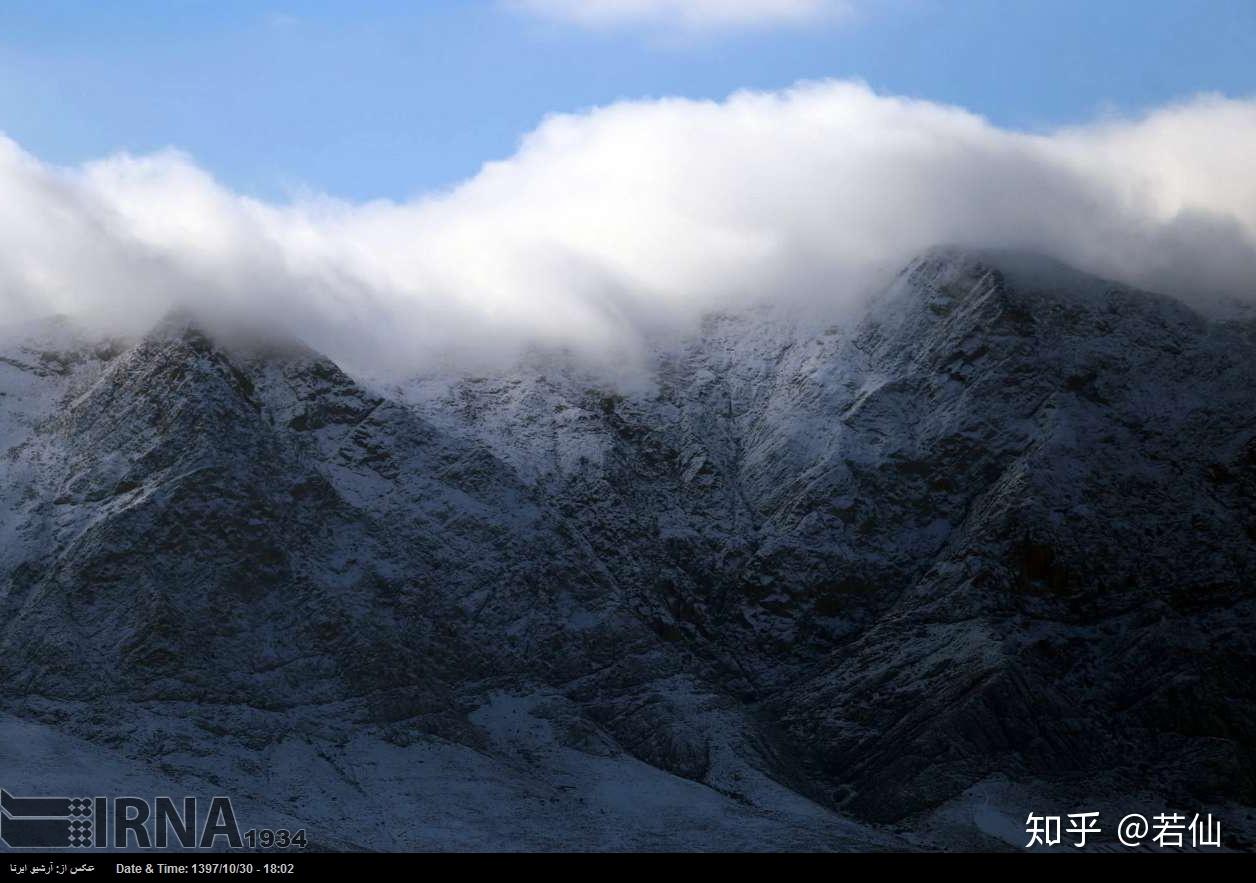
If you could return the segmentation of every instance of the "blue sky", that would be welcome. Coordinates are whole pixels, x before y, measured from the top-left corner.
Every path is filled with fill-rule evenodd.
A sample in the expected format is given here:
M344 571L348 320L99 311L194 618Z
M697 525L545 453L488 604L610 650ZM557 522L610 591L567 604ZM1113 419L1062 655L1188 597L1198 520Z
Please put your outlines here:
M274 6L237 0L130 0L124 3L6 0L0 7L0 130L46 162L75 163L121 150L140 152L177 146L233 189L274 199L303 187L349 198L402 198L467 179L486 161L511 155L520 137L550 112L575 110L624 98L668 95L719 98L738 88L776 89L807 78L862 78L877 90L960 104L1005 127L1040 130L1110 114L1129 114L1204 90L1240 97L1256 93L1256 3L1246 0L853 0L853 14L806 23L706 30L645 23L588 28L494 2L297 2Z

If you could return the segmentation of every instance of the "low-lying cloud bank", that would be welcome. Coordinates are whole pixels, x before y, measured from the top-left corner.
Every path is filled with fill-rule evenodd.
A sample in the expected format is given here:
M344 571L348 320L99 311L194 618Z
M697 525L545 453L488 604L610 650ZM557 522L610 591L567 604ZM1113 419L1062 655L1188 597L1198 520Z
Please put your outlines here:
M404 202L350 203L318 196L279 206L232 193L180 153L112 157L74 168L49 167L0 137L0 324L60 311L133 332L178 304L275 322L353 367L402 372L423 370L436 358L506 358L527 344L564 345L620 359L651 329L679 327L704 311L759 298L793 299L839 313L876 281L925 248L939 243L1028 248L1127 283L1189 295L1251 297L1256 290L1256 102L1202 97L1129 121L1111 121L1043 135L1005 131L959 108L878 95L858 83L821 82L772 93L742 92L720 102L673 99L622 102L580 114L551 116L524 138L516 154L447 192Z

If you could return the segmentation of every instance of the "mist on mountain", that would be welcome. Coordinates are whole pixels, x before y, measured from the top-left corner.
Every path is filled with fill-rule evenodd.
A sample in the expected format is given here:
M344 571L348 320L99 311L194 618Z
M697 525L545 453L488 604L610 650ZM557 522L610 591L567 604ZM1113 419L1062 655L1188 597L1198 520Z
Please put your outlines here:
M1228 300L1251 301L1256 273L1256 181L1247 171L1256 146L1256 102L1205 96L1144 115L1044 133L1010 132L960 108L876 93L859 83L826 80L775 92L738 92L719 102L680 99L628 100L576 113L549 116L521 140L516 152L447 191L359 203L306 192L278 205L233 191L184 154L116 155L74 167L49 166L10 141L0 141L0 324L64 312L98 330L136 335L176 305L242 327L291 333L353 370L395 378L454 365L468 372L510 364L528 347L566 348L619 371L647 363L651 339L691 330L707 312L767 301L808 313L819 323L847 323L911 256L937 243L1030 249L1096 274L1214 308Z

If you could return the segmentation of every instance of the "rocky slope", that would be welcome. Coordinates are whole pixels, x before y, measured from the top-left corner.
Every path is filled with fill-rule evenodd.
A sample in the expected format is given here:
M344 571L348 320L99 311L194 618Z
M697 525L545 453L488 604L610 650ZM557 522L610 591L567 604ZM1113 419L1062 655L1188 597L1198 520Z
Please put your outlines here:
M1011 846L1027 812L1065 801L1151 799L1176 808L1224 807L1237 846L1256 798L1256 379L1256 322L1205 318L1172 298L1128 290L1033 256L937 250L913 262L856 323L822 330L769 308L711 317L683 345L660 347L646 388L597 384L561 355L537 354L497 377L427 376L385 389L360 383L301 345L224 338L176 315L138 342L89 341L64 322L12 331L0 351L0 660L4 728L37 747L6 746L0 767L7 788L91 778L228 788L262 815L303 821L321 844L342 848L879 848L937 844ZM100 756L71 774L48 758Z

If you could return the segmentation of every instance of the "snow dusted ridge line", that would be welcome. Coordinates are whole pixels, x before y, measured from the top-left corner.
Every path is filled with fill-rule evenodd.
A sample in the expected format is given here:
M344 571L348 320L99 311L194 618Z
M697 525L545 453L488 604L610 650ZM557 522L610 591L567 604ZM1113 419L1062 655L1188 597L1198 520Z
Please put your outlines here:
M1249 842L1253 784L1256 545L1256 326L1250 318L1208 318L1172 298L1120 287L1034 255L938 249L917 259L848 326L816 328L770 306L710 316L692 337L651 351L649 383L626 389L595 382L574 359L536 352L507 373L421 377L384 390L361 384L309 347L223 335L182 314L133 342L94 342L64 320L24 327L0 345L0 727L0 778L10 790L230 791L241 813L336 849L692 849L1017 848L1029 808L1080 803L1109 815L1134 805L1196 806L1223 818L1233 846Z

